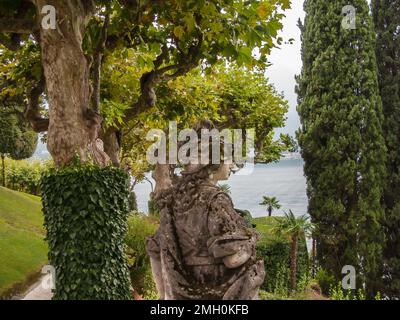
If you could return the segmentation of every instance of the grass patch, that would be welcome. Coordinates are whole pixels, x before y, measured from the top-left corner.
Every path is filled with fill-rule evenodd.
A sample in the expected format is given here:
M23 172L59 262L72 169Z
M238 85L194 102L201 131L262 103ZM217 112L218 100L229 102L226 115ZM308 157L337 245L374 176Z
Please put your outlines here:
M275 228L278 222L278 221L282 219L282 217L276 217L278 216L270 217L264 216L266 217L260 217L254 218L252 219L252 223L256 225L256 227L257 231L261 234L261 238L258 243L269 243L273 241L280 240L284 240L275 233L273 229Z
M12 288L23 288L26 281L31 282L31 277L47 262L47 246L44 240L45 234L43 227L43 216L41 210L40 198L0 187L0 297L7 295Z

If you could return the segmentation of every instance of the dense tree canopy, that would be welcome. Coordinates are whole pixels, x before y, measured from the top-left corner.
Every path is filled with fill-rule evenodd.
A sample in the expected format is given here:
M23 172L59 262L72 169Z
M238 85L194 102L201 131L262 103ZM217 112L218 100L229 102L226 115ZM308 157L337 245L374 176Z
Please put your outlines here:
M229 128L255 129L256 162L269 162L279 160L282 151L292 148L292 144L287 141L287 136L282 136L282 140L274 140L274 128L283 127L288 106L282 95L278 94L262 73L252 73L243 68L219 66L210 73L204 73L199 69L195 69L186 75L159 86L156 92L158 97L155 107L151 108L135 120L128 122L122 132L123 142L122 159L131 169L134 176L143 176L140 172L147 171L152 167L146 162L146 151L153 142L145 139L147 132L151 129L161 128L167 133L170 121L175 121L180 129L193 128L200 119L209 119L221 130ZM108 103L113 102L116 106L115 110L120 110L122 115L126 106L123 102L125 96L133 95L137 89L137 83L130 88L126 85L109 87L109 79L117 79L121 72L114 68L104 74L105 86L110 92L103 94L109 98ZM122 118L119 114L105 115L105 122L117 127L118 123L110 122L115 118ZM134 79L128 81L124 78L132 77L128 75L122 79L122 83L135 83Z
M278 42L277 32L281 27L282 10L289 8L289 0L251 1L230 0L186 1L179 0L159 1L116 0L112 1L47 1L7 0L0 4L0 25L3 61L2 74L8 82L7 89L2 91L3 99L18 94L25 95L29 102L26 114L36 131L48 131L48 147L57 165L68 163L76 153L84 160L88 155L87 148L99 134L98 126L101 119L96 115L99 110L111 114L114 103L100 105L101 69L103 58L118 50L127 55L136 55L138 63L133 71L139 79L140 94L128 98L124 103L129 106L121 116L124 123L133 119L142 112L155 105L156 99L155 89L157 85L185 74L199 65L206 69L221 60L228 60L250 68L265 66L270 49ZM107 130L102 136L105 144L105 151L116 165L119 161L118 156L119 146L117 128ZM56 30L42 28L42 19L47 17L41 11L44 5L54 5L56 14ZM49 105L49 118L44 118L40 111L41 98L45 98Z

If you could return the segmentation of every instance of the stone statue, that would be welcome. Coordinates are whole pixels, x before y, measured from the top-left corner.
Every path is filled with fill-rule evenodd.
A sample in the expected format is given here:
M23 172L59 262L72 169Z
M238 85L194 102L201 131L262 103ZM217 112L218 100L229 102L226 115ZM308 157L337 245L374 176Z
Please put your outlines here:
M216 186L218 181L227 180L233 166L222 162L219 164L197 165L188 165L182 173L181 177L177 178L169 189L163 190L156 196L155 200L160 210L160 227L155 235L147 239L147 250L151 260L152 271L161 299L174 300L228 299L243 300L257 299L259 287L263 282L265 274L263 261L256 258L255 245L259 237L255 229L247 227L245 220L236 212L230 197Z

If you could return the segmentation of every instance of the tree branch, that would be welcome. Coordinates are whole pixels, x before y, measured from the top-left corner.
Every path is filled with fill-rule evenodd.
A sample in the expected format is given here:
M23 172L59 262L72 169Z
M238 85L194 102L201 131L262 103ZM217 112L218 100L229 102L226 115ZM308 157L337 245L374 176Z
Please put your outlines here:
M100 113L100 100L101 78L101 68L103 57L104 50L106 45L107 37L107 32L110 20L110 16L109 11L106 15L104 23L102 28L101 35L96 50L94 54L93 65L93 85L92 102L93 108L95 112Z
M3 33L9 33L26 34L30 34L34 32L37 28L37 26L34 20L28 19L6 19L2 18L1 20L0 18L0 32Z
M49 119L43 118L40 113L39 106L39 100L44 90L45 84L45 80L43 75L38 84L30 91L29 95L28 104L24 114L25 118L29 121L34 131L38 133L47 131L49 124Z
M156 95L154 89L154 87L160 83L174 79L185 74L198 65L198 61L200 57L201 48L203 41L202 35L199 35L198 43L190 47L187 54L181 56L179 63L167 66L157 69L157 67L161 65L167 56L166 47L163 47L162 52L156 59L154 62L156 69L150 72L143 74L141 80L141 95L138 100L127 111L124 118L124 122L131 120L136 116L150 107L154 106L156 102ZM168 72L174 70L176 71L171 74L165 74Z

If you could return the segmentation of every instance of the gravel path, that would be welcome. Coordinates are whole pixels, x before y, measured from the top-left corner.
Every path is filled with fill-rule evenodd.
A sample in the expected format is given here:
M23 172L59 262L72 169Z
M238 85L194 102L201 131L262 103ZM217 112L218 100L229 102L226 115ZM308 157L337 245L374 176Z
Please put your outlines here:
M48 283L50 275L47 275L43 277L25 293L25 296L21 299L24 300L51 300L52 296L52 294L51 289L45 289L43 288L42 283Z

